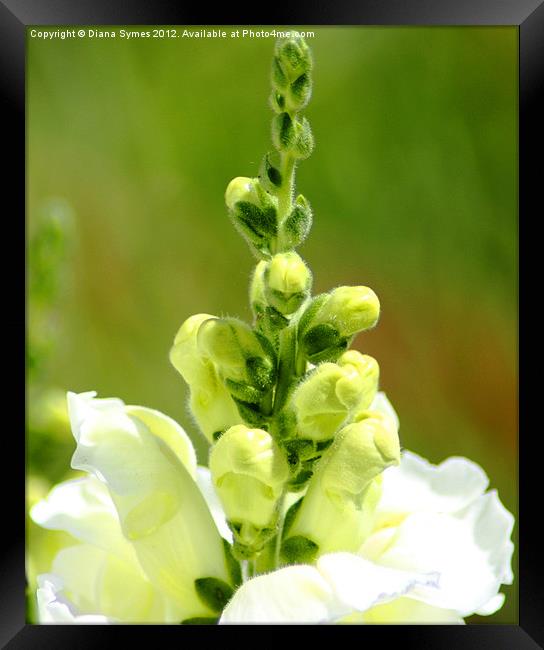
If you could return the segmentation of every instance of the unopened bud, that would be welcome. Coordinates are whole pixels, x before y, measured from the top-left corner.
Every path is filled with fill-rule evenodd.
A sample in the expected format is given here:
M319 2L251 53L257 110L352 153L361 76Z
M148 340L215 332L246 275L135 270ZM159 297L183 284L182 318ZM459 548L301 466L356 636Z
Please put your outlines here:
M294 125L294 143L291 152L297 159L304 159L309 157L313 150L315 145L313 134L309 123L306 117L303 117L301 121L297 120Z
M293 147L295 140L295 128L294 123L288 112L283 112L273 118L272 123L272 141L277 150L283 152L289 151Z
M330 448L326 451L309 483L307 492L294 518L284 542L287 554L292 551L288 539L294 537L305 537L317 546L319 554L340 551L356 552L371 530L375 514L375 510L381 494L381 474L385 468L400 463L400 450L397 432L378 419L369 418L347 426L339 432Z
M287 462L283 453L276 444L270 434L260 429L250 429L243 425L238 425L231 428L223 434L212 450L209 464L213 482L238 545L246 550L246 555L250 556L261 548L265 541L274 533L277 517L277 504L289 473Z
M281 227L281 236L283 244L287 249L291 249L300 245L306 238L311 228L312 222L312 212L309 204L303 195L298 195L296 199L294 208L285 220Z
M259 337L247 324L235 319L220 319L212 318L203 323L200 327L198 333L198 347L201 353L211 359L225 380L227 386L232 394L245 402L257 402L272 386L275 376L275 367L270 348L265 349L264 339Z
M211 360L203 356L198 349L197 342L197 334L202 323L214 317L208 314L197 314L187 319L180 328L175 338L174 344L170 352L170 361L188 384L190 389L189 407L199 427L209 441L213 441L214 436L240 421L240 416L236 405L233 401L218 375Z
M302 74L310 71L312 67L312 59L310 50L303 37L292 37L278 41L275 48L276 59L280 64L285 77L292 81L297 78Z
M354 351L350 351L341 356L338 363L324 363L317 367L302 384L298 386L292 397L292 406L297 418L297 430L299 437L319 441L323 441L333 438L338 429L345 423L355 410L359 409L364 405L370 404L375 395L379 371L377 363L373 358Z
M346 403L352 395L354 395L356 404L355 409L358 410L369 408L377 393L379 378L379 366L377 361L372 357L368 355L364 355L355 350L348 350L339 357L337 364L343 369L346 374L344 378L338 382L336 389L338 394Z
M300 256L293 251L275 255L267 265L264 274L266 298L269 304L282 314L293 314L309 296L312 279L310 271Z
M361 286L354 287L348 286L341 286L330 292L330 298L323 306L315 319L315 323L334 323L341 336L349 337L359 332L370 329L377 323L380 312L380 303L375 293L370 288Z
M232 220L235 226L240 233L257 252L269 252L271 245L271 240L277 235L277 200L262 187L258 178L237 177L230 182L225 193L225 200Z
M259 179L264 189L270 192L275 192L282 184L282 176L280 170L280 162L278 152L268 152L263 158L259 172Z

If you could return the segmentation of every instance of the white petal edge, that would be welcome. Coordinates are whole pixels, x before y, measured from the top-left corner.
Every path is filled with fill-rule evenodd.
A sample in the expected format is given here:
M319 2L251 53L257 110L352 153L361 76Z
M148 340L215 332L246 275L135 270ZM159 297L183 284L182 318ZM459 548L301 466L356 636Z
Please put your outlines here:
M196 479L197 460L195 451L191 440L185 431L175 420L159 411L141 406L127 405L125 409L128 415L137 418L144 423L153 434L158 437L166 443L186 468L191 476Z
M409 451L403 451L400 465L386 469L383 474L382 493L377 514L377 526L395 523L404 516L410 513L419 511L452 513L463 509L484 493L489 483L489 479L481 467L468 459L461 457L451 457L437 465L433 465L423 458Z
M46 497L34 505L30 512L30 516L35 523L49 530L63 530L80 541L94 545L122 557L133 554L132 548L122 534L117 513L106 485L93 476L88 476L68 481L55 485Z
M52 574L40 574L37 579L38 583L37 596L39 623L56 623L105 624L113 622L106 617L98 614L94 615L80 615L74 606L66 599L62 593L63 584L59 577Z
M354 612L366 610L379 603L385 602L411 592L417 585L436 586L437 575L425 575L383 568L351 553L333 553L322 556L315 567L307 565L294 565L251 579L239 588L223 612L220 623L311 623L334 622Z
M242 623L318 623L330 620L330 610L334 602L334 595L329 585L316 568L306 565L297 565L283 568L268 574L258 576L243 584L236 592L222 613L219 624Z
M497 497L496 492L492 491L481 496L464 510L456 514L419 512L409 516L396 528L390 528L390 533L380 552L375 552L378 546L371 536L360 551L365 554L369 548L373 550L372 560L393 568L423 572L436 571L440 573L440 589L429 591L424 588L413 596L435 606L455 610L463 617L489 608L488 603L495 598L502 584L509 584L512 580L511 562L513 547L510 537L514 522L513 516L506 510ZM378 532L377 536L383 536L387 529ZM493 601L493 606L498 605L500 601Z
M198 466L196 472L196 482L207 504L216 525L221 536L231 544L233 539L232 533L228 525L221 503L213 485L210 470L206 467L202 466Z

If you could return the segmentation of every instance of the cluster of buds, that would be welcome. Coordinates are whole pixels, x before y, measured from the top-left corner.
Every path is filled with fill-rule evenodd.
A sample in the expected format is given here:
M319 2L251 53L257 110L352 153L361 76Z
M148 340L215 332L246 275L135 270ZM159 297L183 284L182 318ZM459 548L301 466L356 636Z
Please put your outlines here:
M348 348L357 334L376 325L381 307L375 293L367 287L339 287L311 299L312 273L295 249L306 239L312 223L312 211L306 198L293 192L296 163L310 154L314 144L309 122L298 113L308 104L312 88L310 51L302 38L289 38L276 45L272 70L272 141L276 151L265 154L257 177L237 177L228 184L225 197L229 216L258 259L250 284L249 295L254 318L252 326L234 318L218 318L205 314L190 317L180 328L171 353L171 360L191 388L190 407L195 419L212 444L209 461L212 479L234 538L233 553L238 560L256 560L266 570L282 563L305 561L321 552L358 547L371 526L373 507L380 495L380 473L388 466L399 462L399 443L396 422L376 408L379 373L377 360ZM285 513L285 496L305 490L305 495Z

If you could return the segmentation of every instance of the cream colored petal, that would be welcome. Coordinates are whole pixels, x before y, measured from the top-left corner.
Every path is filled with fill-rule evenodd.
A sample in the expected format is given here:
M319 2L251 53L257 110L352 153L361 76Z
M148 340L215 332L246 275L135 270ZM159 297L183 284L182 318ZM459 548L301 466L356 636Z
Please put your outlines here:
M453 513L467 506L484 493L489 481L484 471L475 463L465 458L453 457L436 466L413 453L403 451L400 466L388 468L383 474L382 495L378 509L378 526L398 523L405 516L413 512L440 512Z
M212 482L210 470L206 467L202 466L198 466L196 480L199 488L207 504L219 532L222 537L232 544L232 532L228 526L224 512Z
M63 591L81 614L99 613L117 621L131 623L155 623L180 622L183 608L177 607L147 580L137 563L129 560L125 561L98 548L85 544L81 544L61 550L54 560L52 572L62 580Z
M418 585L434 585L437 577L389 569L376 565L353 554L345 553L335 553L322 556L315 567L307 565L292 565L252 579L242 585L235 594L223 612L220 623L318 623L339 621L356 611L365 611L378 603L384 602L410 592Z
M133 550L122 534L116 510L106 485L93 476L67 481L56 485L45 498L38 502L30 511L30 515L34 522L49 530L63 530L79 540L96 546L120 556L133 555Z
M239 623L317 623L331 620L331 609L334 605L334 595L329 585L316 568L306 565L286 567L265 575L258 576L243 584L237 591L223 612L220 620L220 624Z
M211 577L230 582L222 542L206 504L195 482L172 449L159 437L153 434L141 419L128 414L123 406L116 405L107 409L93 409L92 404L80 403L77 395L71 394L69 403L78 416L78 429L74 431L78 444L72 460L72 467L90 472L106 483L118 514L124 536L129 540L148 579L160 590L183 607L183 618L214 615L195 593L195 579Z
M142 421L153 434L165 442L175 454L193 478L196 478L196 471L197 463L196 454L192 443L189 437L181 426L173 419L156 410L140 406L126 406L126 413L130 416L135 417Z
M383 551L379 557L374 552L373 559L389 567L422 572L435 571L440 574L439 589L430 591L424 587L412 596L438 607L456 610L460 616L465 617L483 608L496 596L501 584L508 583L512 578L510 566L513 548L510 538L514 518L501 504L495 493L491 492L480 497L464 510L456 515L441 513L416 513L406 518L383 545ZM361 552L365 555L366 548L376 543L370 538L363 547Z
M464 624L463 619L453 610L449 610L431 606L426 603L407 597L401 597L386 603L375 606L360 615L360 621L369 624ZM343 621L346 622L358 622L353 620Z
M43 574L37 577L38 582L37 597L39 622L43 624L49 623L60 624L58 623L103 624L112 622L107 617L98 614L92 615L80 615L74 605L65 596L62 591L63 585L62 581L56 576L52 574Z
M321 574L331 586L337 600L336 607L344 615L352 611L365 611L375 605L411 592L417 587L424 586L431 592L437 587L438 577L436 573L430 572L417 572L392 569L381 566L351 553L333 553L322 556L317 563L317 568Z

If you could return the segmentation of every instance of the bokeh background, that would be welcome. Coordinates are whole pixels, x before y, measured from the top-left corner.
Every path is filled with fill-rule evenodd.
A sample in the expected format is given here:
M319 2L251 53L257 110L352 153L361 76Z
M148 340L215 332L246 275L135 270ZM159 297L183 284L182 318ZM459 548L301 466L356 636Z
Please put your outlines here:
M29 343L27 457L29 504L44 495L54 482L73 475L68 465L74 448L64 409L64 391L98 390L98 394L156 408L177 419L193 437L202 463L208 450L185 409L187 390L167 358L177 328L190 314L201 312L250 318L246 290L254 260L227 218L222 197L228 181L236 175L256 176L261 156L270 149L269 68L274 39L62 40L29 39L27 64L28 282ZM316 150L298 169L298 188L314 206L314 227L301 252L313 270L316 293L340 284L364 284L373 288L381 299L382 315L377 329L358 337L355 347L379 359L382 385L400 414L402 445L436 462L452 455L464 455L483 465L507 509L517 514L517 29L506 28L318 28L308 40L315 58L314 95L306 112L315 133ZM29 522L29 583L37 571L47 570L50 554L63 536L39 531ZM506 587L506 606L492 617L474 617L476 623L517 623L517 586Z

